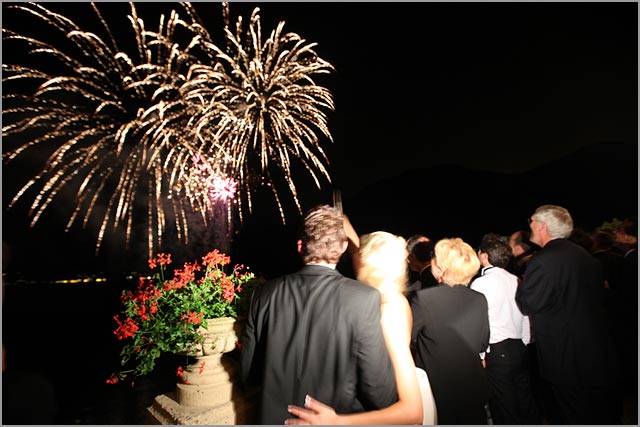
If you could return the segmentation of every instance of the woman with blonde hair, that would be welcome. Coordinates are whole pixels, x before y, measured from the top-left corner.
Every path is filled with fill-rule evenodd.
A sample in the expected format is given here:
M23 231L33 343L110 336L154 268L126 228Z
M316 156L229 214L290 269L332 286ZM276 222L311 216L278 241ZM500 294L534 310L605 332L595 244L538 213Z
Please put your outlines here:
M305 408L291 406L289 412L299 418L286 419L285 424L355 424L359 425L374 424L435 424L435 406L431 393L427 375L423 370L416 368L410 349L411 328L412 322L410 306L403 292L407 281L406 243L403 238L383 231L379 231L364 235L359 239L347 219L345 225L353 252L354 269L358 280L378 289L382 295L381 321L386 344L388 348L395 374L398 393L398 401L390 406L382 409L352 414L336 414L332 408L308 396L305 402Z
M412 342L416 366L425 370L428 374L438 412L438 424L488 424L485 407L489 399L488 381L482 360L489 341L488 302L483 294L469 288L468 285L481 266L475 250L460 238L447 238L436 242L432 263L432 273L438 282L447 286L438 286L418 291L410 303L413 317Z

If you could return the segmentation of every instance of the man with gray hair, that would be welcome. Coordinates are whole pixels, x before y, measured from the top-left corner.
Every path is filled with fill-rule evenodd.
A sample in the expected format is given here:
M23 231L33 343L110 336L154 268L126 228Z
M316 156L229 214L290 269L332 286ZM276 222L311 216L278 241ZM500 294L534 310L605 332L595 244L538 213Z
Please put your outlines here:
M542 248L529 261L525 276L516 293L516 301L522 312L530 317L533 339L536 343L540 376L549 383L558 413L547 411L548 424L621 424L621 414L617 387L619 383L618 360L615 352L603 303L603 275L600 263L583 248L567 239L573 230L573 220L567 209L553 205L544 205L537 208L529 220L531 231L531 241Z

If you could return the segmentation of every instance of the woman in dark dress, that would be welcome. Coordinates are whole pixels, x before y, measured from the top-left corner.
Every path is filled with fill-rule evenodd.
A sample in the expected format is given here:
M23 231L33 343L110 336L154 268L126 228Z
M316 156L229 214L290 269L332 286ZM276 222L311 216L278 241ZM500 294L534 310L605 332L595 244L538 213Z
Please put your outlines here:
M416 366L425 370L428 374L436 404L439 424L487 424L485 406L489 398L488 382L483 365L484 352L489 342L488 306L484 295L471 289L467 286L479 269L481 263L472 247L459 238L441 239L435 246L432 264L432 272L437 281L448 286L438 286L417 291L411 305L413 317L412 344Z

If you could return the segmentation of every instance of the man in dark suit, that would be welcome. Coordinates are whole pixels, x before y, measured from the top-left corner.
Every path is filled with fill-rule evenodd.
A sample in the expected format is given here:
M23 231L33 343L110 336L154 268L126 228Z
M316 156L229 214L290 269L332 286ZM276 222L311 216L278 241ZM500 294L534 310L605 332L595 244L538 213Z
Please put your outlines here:
M565 208L553 205L545 205L538 208L529 220L532 232L531 241L543 248L530 259L523 281L516 291L516 301L522 312L530 317L533 339L536 343L540 374L543 379L549 382L558 412L547 412L549 424L621 424L617 386L619 385L618 361L603 304L603 277L600 263L583 248L567 239L573 228L573 219Z
M509 242L513 256L509 266L507 266L507 270L521 279L523 278L527 263L536 251L540 248L529 240L531 235L530 230L518 230L510 235Z
M305 264L299 271L272 280L257 288L252 297L250 310L241 342L241 379L246 384L254 384L260 386L258 424L283 424L284 420L291 417L287 410L289 404L304 406L306 396L310 395L334 408L339 413L350 413L387 407L397 400L395 377L380 325L381 297L377 289L345 277L336 270L335 266L348 246L343 224L343 218L339 211L329 206L321 206L311 210L305 217L301 238L298 242L298 250Z
M435 243L425 236L419 235L412 235L407 241L406 246L408 255L407 258L410 274L410 283L405 290L405 294L409 300L414 297L416 291L439 285L431 272L431 259Z
M630 395L634 397L635 404L637 405L638 389L638 282L637 217L628 217L614 230L615 242L623 254L619 267L619 280L614 291L613 305L615 312L615 331L621 362L621 368L623 372L623 389L626 396ZM637 410L631 412L633 417L630 421L637 424L638 420Z

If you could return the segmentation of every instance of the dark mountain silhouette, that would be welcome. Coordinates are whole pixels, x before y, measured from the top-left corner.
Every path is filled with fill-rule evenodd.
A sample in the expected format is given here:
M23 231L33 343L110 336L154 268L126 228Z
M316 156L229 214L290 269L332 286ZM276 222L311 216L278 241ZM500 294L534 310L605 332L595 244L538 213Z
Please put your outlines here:
M447 165L424 169L415 169L389 179L382 180L365 188L354 196L343 200L344 209L359 233L384 230L408 237L413 234L424 234L434 238L458 236L475 246L486 231L507 235L518 229L528 227L527 219L536 207L543 204L556 204L569 208L577 227L590 231L605 221L638 214L638 149L636 145L620 143L602 143L591 146L527 172L512 174L473 170ZM146 266L146 252L144 248L122 249L116 235L105 239L105 254L95 257L95 236L80 229L66 234L61 228L38 226L30 229L18 211L10 210L3 218L3 239L11 243L11 270L20 271L31 276L57 276L66 273L93 273L101 271L114 275L133 270L134 257L138 265ZM287 224L282 224L271 196L265 195L263 202L259 196L255 211L233 235L231 253L234 262L243 263L255 271L272 277L293 270L300 263L295 244L301 219L292 207L287 207ZM305 209L315 204L331 202L330 189L319 192L310 185L300 185L308 190L300 193L301 206ZM198 253L186 259L193 260L202 254ZM205 235L193 237L208 241ZM168 251L177 254L179 248ZM39 268L33 269L35 259Z
M490 232L508 235L517 230L528 228L527 218L541 204L558 204L570 210L576 227L590 232L607 220L637 215L638 197L638 146L621 143L603 143L593 145L529 171L514 174L472 170L450 165L411 170L392 178L379 181L367 187L353 197L343 200L344 210L360 234L378 230L384 230L407 237L416 234L424 234L436 239L447 237L460 237L474 246L478 245L483 234ZM238 259L270 277L294 270L300 261L295 249L296 233L300 222L290 222L284 225L262 217L245 225L234 241ZM340 262L342 269L349 273L349 261Z
M520 228L528 227L526 220L538 205L555 204L568 208L574 218L575 226L589 231L615 217L621 219L626 216L637 215L638 197L638 149L636 145L620 143L601 143L593 145L529 171L513 174L471 170L449 164L426 169L416 169L369 186L355 196L344 202L344 208L358 231L362 233L382 229L407 237L413 234L425 234L435 238L458 236L476 245L485 232L495 232L506 235Z

